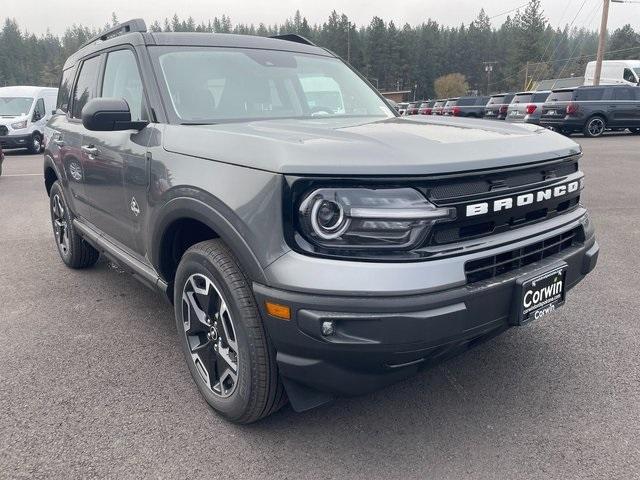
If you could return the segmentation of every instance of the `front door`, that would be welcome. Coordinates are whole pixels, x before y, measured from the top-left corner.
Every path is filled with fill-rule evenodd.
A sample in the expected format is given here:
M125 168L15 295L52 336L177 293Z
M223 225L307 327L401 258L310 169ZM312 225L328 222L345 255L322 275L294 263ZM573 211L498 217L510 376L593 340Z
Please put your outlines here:
M146 183L147 175L143 173L146 165L146 154L149 141L149 132L146 128L139 132L134 130L107 132L93 132L85 130L82 143L84 172L87 179L85 184L86 196L90 204L90 221L104 233L132 250L135 244L132 227L146 208ZM101 97L125 99L128 103L133 121L144 120L148 117L141 78L134 52L128 48L112 51L106 54L103 78L99 89ZM131 183L129 179L133 165L138 171L138 182L146 182L138 197L125 185Z

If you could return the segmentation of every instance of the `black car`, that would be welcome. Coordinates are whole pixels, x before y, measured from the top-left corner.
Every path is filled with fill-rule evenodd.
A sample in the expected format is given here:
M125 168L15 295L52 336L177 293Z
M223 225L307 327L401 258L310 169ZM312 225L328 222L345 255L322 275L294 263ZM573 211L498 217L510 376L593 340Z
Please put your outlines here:
M488 119L501 120L505 120L508 112L508 107L515 96L515 93L504 93L491 96L486 105L484 117Z
M467 117L482 118L484 115L486 105L490 97L486 96L479 97L475 96L465 96L457 99L450 106L448 102L446 106L451 108L445 111L445 115L450 115L458 117Z
M540 125L547 127L566 134L580 132L589 137L599 137L608 129L629 129L632 133L640 134L640 87L623 85L605 85L603 86L583 86L571 89L565 89L553 90L544 104L542 110Z

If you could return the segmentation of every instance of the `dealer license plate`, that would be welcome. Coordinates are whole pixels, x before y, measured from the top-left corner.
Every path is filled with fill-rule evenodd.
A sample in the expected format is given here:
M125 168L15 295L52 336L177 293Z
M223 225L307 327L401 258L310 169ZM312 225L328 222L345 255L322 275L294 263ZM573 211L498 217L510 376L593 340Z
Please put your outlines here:
M552 312L564 303L566 294L566 278L567 264L561 263L541 273L535 274L531 277L527 277L517 282L518 286L516 293L517 306L515 324L523 324L535 319L538 319Z

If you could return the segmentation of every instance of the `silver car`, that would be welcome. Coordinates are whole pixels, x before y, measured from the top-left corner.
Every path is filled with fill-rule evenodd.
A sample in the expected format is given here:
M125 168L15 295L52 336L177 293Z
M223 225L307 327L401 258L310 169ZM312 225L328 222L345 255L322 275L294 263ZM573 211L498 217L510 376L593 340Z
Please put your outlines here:
M508 107L507 115L505 120L508 122L521 123L528 123L539 124L542 111L542 106L550 94L550 91L518 92Z

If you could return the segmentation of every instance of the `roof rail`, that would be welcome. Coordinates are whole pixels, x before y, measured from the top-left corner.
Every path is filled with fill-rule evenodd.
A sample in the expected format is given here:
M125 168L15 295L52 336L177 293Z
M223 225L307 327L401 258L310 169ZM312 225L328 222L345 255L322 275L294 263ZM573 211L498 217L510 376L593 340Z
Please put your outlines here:
M315 44L306 38L300 35L292 33L277 35L269 37L271 38L283 40L312 46L316 46Z
M110 38L117 37L117 36L132 32L146 32L147 30L145 21L139 18L127 21L117 25L103 32L84 43L80 48L83 48L99 40L104 41Z

